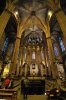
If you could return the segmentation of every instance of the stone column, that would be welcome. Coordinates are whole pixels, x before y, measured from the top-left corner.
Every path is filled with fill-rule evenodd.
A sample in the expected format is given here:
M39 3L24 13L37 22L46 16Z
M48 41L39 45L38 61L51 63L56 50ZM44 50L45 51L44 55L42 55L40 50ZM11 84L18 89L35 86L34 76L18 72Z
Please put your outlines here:
M57 66L55 66L54 61L54 57L52 44L51 37L50 37L48 38L47 39L47 44L49 53L50 61L50 65L52 72L53 79L54 78L56 78L57 74Z
M22 49L24 48L20 47L19 50L19 55L18 59L17 66L16 65L17 69L16 74L17 76L23 74L21 73L22 71L22 61L23 63L22 56Z
M28 53L27 46L26 48L26 58L25 62L27 62Z
M45 58L44 55L45 57L44 52L43 45L40 49L40 58L44 65L45 65Z
M46 45L45 52L45 56L46 68L46 73L47 75L51 75L51 70L52 72L50 61L48 48Z
M15 74L15 71L18 57L18 53L20 45L20 42L22 34L26 28L28 22L30 18L30 15L28 18L23 21L20 25L20 27L18 24L17 35L16 39L13 53L12 62L10 69L10 73L13 74L11 73Z
M41 51L42 51L43 55L41 54L42 56L41 56L41 60L45 67L45 71L44 71L45 72L44 74L46 75L46 52L45 52L45 48L43 46L41 47ZM42 57L43 57L43 58Z
M23 63L23 47L20 47L20 69L19 73L20 71L19 75L21 76L22 75L22 71Z
M36 16L34 17L36 21L36 25L41 28L44 32L45 34L46 32L47 43L50 56L50 60L52 72L54 78L56 78L57 72L57 68L54 63L54 57L52 45L51 38L47 38L50 37L50 31L49 20L47 24L48 25L44 24L44 22L38 17Z
M31 46L28 46L28 49L30 53L28 56L29 58L29 62L33 61L32 60L32 50Z
M18 58L18 54L20 43L20 39L22 39L17 37L15 43L15 45L12 58L12 62L10 70L11 73L15 74L17 63Z
M26 48L26 62L30 62L30 50L28 45Z
M20 66L19 61L18 59L16 66L16 76L19 76L19 72Z

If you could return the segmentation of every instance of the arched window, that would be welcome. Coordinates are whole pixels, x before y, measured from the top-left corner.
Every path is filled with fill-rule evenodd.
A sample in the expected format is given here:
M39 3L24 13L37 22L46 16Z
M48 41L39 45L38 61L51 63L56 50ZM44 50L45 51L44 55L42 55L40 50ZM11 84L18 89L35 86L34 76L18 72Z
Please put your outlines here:
M63 52L65 51L65 48L61 37L58 37L59 42L62 53Z
M53 43L53 45L54 53L56 57L59 56L58 48L57 47L57 43Z
M2 50L2 56L4 57L6 53L6 51L8 47L9 43L9 39L7 38L6 37L4 44L4 46Z
M35 59L35 51L33 51L32 54L32 59Z

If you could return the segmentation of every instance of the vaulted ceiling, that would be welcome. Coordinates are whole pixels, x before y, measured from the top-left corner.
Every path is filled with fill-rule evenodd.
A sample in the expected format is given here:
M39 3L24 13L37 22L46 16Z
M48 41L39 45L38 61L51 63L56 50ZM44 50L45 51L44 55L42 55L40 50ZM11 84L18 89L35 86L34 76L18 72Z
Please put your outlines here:
M53 29L54 24L56 24L57 22L56 17L55 19L55 15L52 19L53 20L49 20L49 15L48 14L49 10L52 10L50 6L50 1L52 0L15 0L15 6L14 13L17 12L18 12L17 18L18 17L17 21L16 21L15 17L13 15L11 16L9 21L7 25L5 30L6 36L7 36L11 37L10 36L9 32L10 34L13 30L14 32L12 33L15 33L10 35L14 37L11 38L15 37L14 34L16 33L17 27L17 22L18 21L18 19L20 24L24 19L29 17L30 16L37 16L40 20L41 21L45 24L43 25L47 25L47 21L49 23L50 21L50 25L51 27L49 28ZM25 31L25 37L27 35L32 31L40 31L41 30L36 24L35 26L36 21L33 17L31 20L31 22L30 27L29 25ZM0 0L0 14L1 14L5 7L7 1L8 4L9 0L7 0L3 1L5 0ZM64 12L66 12L66 5L65 7L66 3L66 0L60 0L60 1L61 6ZM55 1L59 1L59 0L53 0ZM56 28L59 29L60 31L60 28ZM58 23L57 25L59 27ZM53 30L50 31L52 32ZM14 0L10 0L12 1Z
M20 20L21 23L25 18L28 18L28 16L37 16L44 23L44 25L47 25L48 17L50 17L48 16L48 12L52 8L47 5L50 5L49 3L50 3L51 0L14 0L15 1L15 9L14 9L14 14L15 12L18 11L18 20ZM40 31L40 30L37 25L35 25L36 23L35 22L36 22L34 18L31 19L31 23L30 26L27 27L27 30L26 33L29 33L29 31L32 31L33 30L35 31L36 30L35 27L37 27L37 30ZM9 24L11 25L10 27L12 28L11 26L13 26L14 23L16 23L16 24L15 24L16 26L14 27L16 31L16 27L17 25L16 25L17 23L16 23L17 21L16 22L14 21L15 18L14 18L13 14L12 17L10 19L7 25L6 33L8 33L8 31L10 28L8 27ZM0 13L2 13L3 10L4 10L6 4L6 1L8 2L9 0L6 0L4 1L4 0L0 0ZM61 6L64 12L66 12L66 0L60 0L60 4L61 4ZM51 26L53 26L53 24L56 20L55 18L52 18L51 22L52 21L52 23ZM54 1L59 1L59 0L54 0ZM10 0L13 1L13 0ZM33 28L31 29L31 28ZM12 31L10 30L10 31ZM30 30L28 31L28 30ZM11 20L11 21L10 21ZM12 23L13 22L13 23Z
M45 24L43 25L47 25L47 23L50 23L50 28L52 33L53 31L54 27L57 31L61 29L60 28L54 15L51 19L52 20L49 20L49 16L48 14L49 10L53 11L53 9L51 9L50 5L50 1L52 0L15 0L15 8L13 13L16 14L14 13L18 12L17 16L17 20L16 17L13 15L11 16L9 21L8 22L7 27L6 25L5 32L6 36L8 36L10 38L11 42L15 40L15 38L17 31L17 25L18 21L20 23L22 23L24 19L28 18L30 16L35 17L36 15L39 19L41 21ZM24 37L28 38L27 37L30 33L31 35L31 31L36 31L38 33L42 33L43 29L42 31L41 28L39 28L36 24L36 20L33 18L31 18L30 24L24 32ZM8 4L9 0L0 0L0 16L5 8L6 4L6 1ZM60 3L61 7L65 14L66 14L66 0L53 0L56 1L60 1ZM14 0L10 0L12 1ZM1 44L2 46L2 43Z

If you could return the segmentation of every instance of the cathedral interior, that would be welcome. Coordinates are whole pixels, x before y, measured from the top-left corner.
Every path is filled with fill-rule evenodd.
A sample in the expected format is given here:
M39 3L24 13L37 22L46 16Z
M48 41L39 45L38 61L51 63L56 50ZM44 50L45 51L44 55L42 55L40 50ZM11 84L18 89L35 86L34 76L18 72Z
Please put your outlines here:
M3 83L1 84L0 85L1 89L0 90L0 100L36 100L34 99L43 100L66 100L65 91L66 93L66 41L66 15L66 1L64 0L0 0L0 83ZM5 88L5 86L4 82L7 78L7 77L11 80L13 80L13 87L11 88ZM54 92L51 93L50 91L54 90L52 89L56 89L56 91L62 91L55 94L54 93ZM12 92L15 91L15 89L17 94L16 95Z

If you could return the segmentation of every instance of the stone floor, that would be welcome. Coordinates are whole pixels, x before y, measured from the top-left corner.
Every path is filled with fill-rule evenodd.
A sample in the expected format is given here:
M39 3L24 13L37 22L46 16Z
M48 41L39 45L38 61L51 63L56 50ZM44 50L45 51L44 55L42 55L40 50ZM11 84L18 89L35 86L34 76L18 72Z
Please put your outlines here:
M47 96L45 95L28 95L27 98L27 100L47 100ZM23 98L23 94L21 94L21 89L20 87L18 91L18 95L17 98L18 96L17 100L25 100Z
M27 100L47 100L47 96L43 95L28 95ZM19 97L18 100L24 100L23 97L23 95Z
M28 95L27 100L47 100L47 96L45 95ZM23 97L23 95L21 93L21 86L20 84L18 91L18 95L17 98L18 96L17 100L24 100ZM49 88L50 86L48 87L48 84L50 85L53 86L52 84L54 84L50 81L51 82L47 81L47 84L48 82L47 86L45 86Z
M45 95L28 95L27 100L47 100L47 96ZM48 88L50 91L50 88L54 88L53 87L56 83L52 81L48 80L44 80L46 81L45 88ZM23 94L21 94L21 84L20 84L17 89L18 89L18 93L17 100L25 100L23 98ZM21 83L20 80L19 82Z

